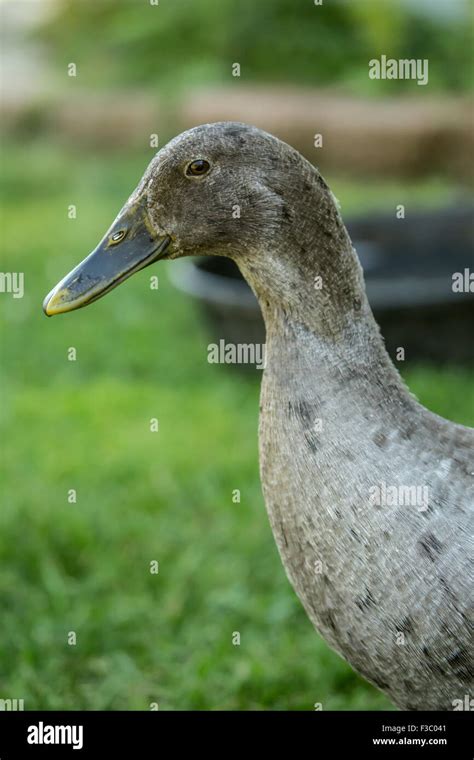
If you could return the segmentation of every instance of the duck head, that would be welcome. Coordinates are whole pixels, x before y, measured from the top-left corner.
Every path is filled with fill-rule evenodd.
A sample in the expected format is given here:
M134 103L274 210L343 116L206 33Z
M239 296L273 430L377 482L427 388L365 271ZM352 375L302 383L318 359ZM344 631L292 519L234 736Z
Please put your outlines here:
M295 288L307 289L314 295L314 261L316 253L319 264L331 278L331 269L341 275L341 263L335 264L334 247L347 247L348 238L330 191L315 168L295 150L271 135L249 125L231 122L198 126L179 135L158 152L151 162L138 186L96 248L52 290L44 300L43 311L49 316L81 308L97 300L136 272L161 259L171 259L191 255L223 255L234 259L262 302L268 294L290 304L295 295Z

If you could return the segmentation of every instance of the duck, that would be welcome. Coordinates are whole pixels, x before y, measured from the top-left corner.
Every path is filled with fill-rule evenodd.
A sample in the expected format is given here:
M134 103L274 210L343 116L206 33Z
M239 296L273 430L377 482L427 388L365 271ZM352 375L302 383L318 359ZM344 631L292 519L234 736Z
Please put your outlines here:
M362 267L343 222L339 204L319 171L290 145L252 125L220 121L195 127L173 138L153 157L141 180L96 248L47 294L42 308L49 317L88 306L138 271L158 261L205 255L227 256L235 262L258 299L266 327L266 361L262 379L259 424L260 478L269 521L288 578L314 627L333 650L402 710L452 710L473 691L472 609L473 605L472 521L474 497L474 429L446 420L422 406L407 388L389 357L366 295Z

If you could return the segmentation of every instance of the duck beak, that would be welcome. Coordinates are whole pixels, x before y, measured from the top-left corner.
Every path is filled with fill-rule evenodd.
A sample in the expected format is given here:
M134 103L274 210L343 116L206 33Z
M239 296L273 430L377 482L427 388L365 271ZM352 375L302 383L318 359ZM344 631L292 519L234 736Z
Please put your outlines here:
M158 237L151 224L147 210L147 200L145 192L132 202L127 203L95 250L58 283L54 289L47 295L43 303L43 309L47 317L84 307L100 298L136 272L163 257L171 239L167 236Z

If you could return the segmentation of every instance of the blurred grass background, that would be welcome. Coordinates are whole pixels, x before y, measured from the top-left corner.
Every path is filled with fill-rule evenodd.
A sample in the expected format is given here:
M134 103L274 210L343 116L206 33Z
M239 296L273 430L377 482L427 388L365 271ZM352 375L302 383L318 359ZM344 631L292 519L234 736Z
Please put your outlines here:
M230 61L245 62L245 81L341 86L376 97L387 89L385 81L368 80L366 54L371 49L376 57L387 51L395 58L430 58L431 89L462 91L472 83L471 50L473 39L473 25L462 22L466 11L472 11L472 0L368 0L323 2L318 8L313 0L239 0L237 7L234 0L162 0L153 8L148 0L108 0L90 1L63 0L59 10L44 27L43 37L53 48L58 67L65 68L73 50L96 88L136 85L156 87L159 73L159 90L188 89L203 82L226 82ZM411 90L409 81L400 79L391 81L391 89L398 92ZM97 30L108 30L101 37L101 44L97 45ZM153 14L159 14L159 24L153 24ZM440 24L446 33L440 33Z
M34 103L42 119L19 122L2 143L1 225L3 244L2 270L25 273L25 298L2 297L2 461L3 505L0 515L0 698L24 698L26 709L147 709L155 701L164 709L311 709L319 701L325 709L391 709L388 701L332 652L314 631L286 579L269 528L260 489L257 458L259 372L247 375L207 363L208 336L195 304L168 284L166 264L145 270L91 308L50 320L42 316L41 300L54 283L94 247L137 182L153 153L144 134L141 148L119 150L82 144L48 124L47 106ZM397 20L399 50L440 51L436 88L466 88L465 24L458 25L456 33L430 35L434 21L414 28L407 5L393 3L387 17L373 4L336 4L318 38L301 37L306 25L291 15L288 2L237 5L238 26L229 2L195 4L166 6L163 26L151 30L133 3L95 3L58 2L58 13L38 35L48 43L56 77L73 50L84 72L81 86L106 93L121 84L171 87L173 83L214 81L235 47L249 59L255 80L335 83L353 92L362 81L351 51L372 33L378 41L391 38L389 19ZM384 175L369 181L337 173L327 177L346 214L369 209L392 210L400 198L417 206L441 206L458 197L457 183L437 174L405 182ZM411 389L431 410L464 424L474 424L474 385L468 368L411 365L403 372ZM308 71L306 53L319 41L325 45L315 72ZM287 52L284 60L274 56L269 67L268 49L277 38ZM150 289L150 275L161 278L158 291ZM77 205L77 220L67 218L70 203ZM159 418L159 433L149 432L152 417ZM69 630L77 633L76 647L66 643ZM232 646L232 632L241 632L241 646ZM152 560L160 562L158 576L148 571ZM77 490L77 503L68 503L68 490ZM232 502L233 489L241 489L241 503ZM68 348L77 350L77 361L68 361ZM264 28L267 48L258 45ZM186 64L177 70L177 60L184 55ZM167 124L162 137L174 134Z

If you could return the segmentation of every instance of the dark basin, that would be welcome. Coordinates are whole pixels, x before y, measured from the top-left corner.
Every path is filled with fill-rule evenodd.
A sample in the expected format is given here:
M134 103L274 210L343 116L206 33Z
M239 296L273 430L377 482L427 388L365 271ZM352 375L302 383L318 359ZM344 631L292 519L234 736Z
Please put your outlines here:
M346 223L364 269L368 297L392 357L399 346L404 347L406 361L416 359L473 363L474 291L454 292L453 287L453 272L474 271L474 216L472 208L456 208L410 214L403 220L385 215L357 216ZM183 260L170 271L174 285L201 301L203 313L208 322L213 343L223 339L228 343L261 343L265 340L263 323L257 301L234 263L228 259L215 256Z

